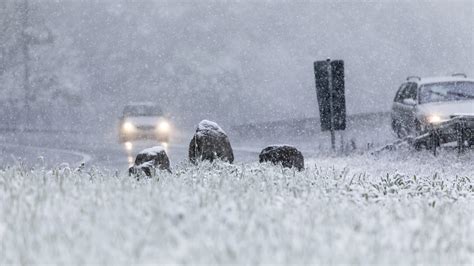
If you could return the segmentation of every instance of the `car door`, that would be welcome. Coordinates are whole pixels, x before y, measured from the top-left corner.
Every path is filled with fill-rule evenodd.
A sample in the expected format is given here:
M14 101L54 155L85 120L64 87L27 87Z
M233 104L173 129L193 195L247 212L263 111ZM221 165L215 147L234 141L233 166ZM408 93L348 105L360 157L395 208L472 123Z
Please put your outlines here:
M395 131L398 131L399 129L404 127L403 123L404 119L404 110L402 102L408 83L403 83L398 90L394 99L394 102L392 106L392 126Z
M404 89L401 96L401 101L399 106L400 110L401 124L405 130L407 134L414 135L416 131L415 129L416 127L415 123L417 100L417 84L409 81Z

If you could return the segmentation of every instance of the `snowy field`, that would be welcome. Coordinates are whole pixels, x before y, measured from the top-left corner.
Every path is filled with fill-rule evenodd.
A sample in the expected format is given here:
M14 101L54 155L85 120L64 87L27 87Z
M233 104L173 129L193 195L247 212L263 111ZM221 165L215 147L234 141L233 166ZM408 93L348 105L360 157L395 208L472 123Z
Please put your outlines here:
M306 160L307 171L299 172L269 165L247 164L204 164L199 167L183 164L174 168L174 174L163 173L158 179L136 181L120 173L94 169L75 170L63 166L58 168L27 170L20 166L0 170L0 265L41 263L74 264L96 263L113 265L117 263L230 264L335 264L384 265L391 264L458 265L472 265L474 261L474 157L473 151L460 156L453 152L445 151L436 158L428 152L399 151L377 155L356 155L349 157L329 157Z

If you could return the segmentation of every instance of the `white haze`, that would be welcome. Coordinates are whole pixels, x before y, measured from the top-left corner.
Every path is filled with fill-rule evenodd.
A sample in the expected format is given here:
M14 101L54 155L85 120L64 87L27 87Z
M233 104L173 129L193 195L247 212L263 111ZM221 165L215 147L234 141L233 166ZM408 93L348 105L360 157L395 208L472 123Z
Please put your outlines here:
M53 44L32 47L33 83L37 82L34 76L55 77L55 88L47 92L42 85L32 85L33 89L42 92L43 98L39 97L31 103L44 115L52 126L80 125L84 128L93 129L98 127L107 130L114 126L124 104L133 101L151 100L161 103L178 124L189 126L204 118L215 120L227 126L252 121L264 121L318 116L312 65L313 61L329 58L346 60L346 73L347 107L349 113L388 111L396 88L409 75L431 76L460 72L473 76L474 45L473 40L473 1L383 1L379 2L355 1L242 1L238 2L218 1L50 1L30 0L30 14L34 30L41 31L49 27L55 37ZM11 67L0 75L0 86L2 101L15 99L14 104L22 106L21 65ZM10 14L0 19L0 23L15 21L15 9L22 1L7 1L0 5L1 14ZM14 45L15 31L3 36L0 44L3 48ZM5 119L21 121L10 113Z

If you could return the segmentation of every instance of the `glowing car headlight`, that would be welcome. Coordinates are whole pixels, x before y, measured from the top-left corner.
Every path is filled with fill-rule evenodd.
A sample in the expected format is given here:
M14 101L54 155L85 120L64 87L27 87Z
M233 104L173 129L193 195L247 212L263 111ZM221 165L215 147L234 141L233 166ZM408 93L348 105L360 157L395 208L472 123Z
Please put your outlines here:
M158 128L157 128L160 133L168 133L170 131L171 127L172 126L168 123L170 122L164 121L162 121L158 124Z
M126 142L125 141L124 146L127 152L128 150L128 152L132 151L133 147L133 143L131 142Z
M133 124L129 122L125 122L122 126L123 130L127 133L131 133L135 131L136 129L136 128Z
M443 120L442 119L439 115L432 115L428 116L428 119L427 119L429 123L434 124L439 123Z

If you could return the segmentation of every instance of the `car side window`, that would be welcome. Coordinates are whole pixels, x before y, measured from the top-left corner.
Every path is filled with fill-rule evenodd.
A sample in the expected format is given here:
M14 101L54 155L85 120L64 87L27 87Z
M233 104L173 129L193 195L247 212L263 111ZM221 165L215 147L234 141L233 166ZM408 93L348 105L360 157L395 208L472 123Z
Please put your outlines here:
M404 99L408 99L410 98L414 100L418 99L417 98L417 84L415 83L408 83L406 90L405 96Z
M396 100L398 102L403 103L403 100L408 99L412 99L416 101L417 97L417 84L415 83L406 83L404 84L403 84L400 90Z
M399 102L401 103L403 101L404 97L403 97L405 89L406 89L407 85L407 83L403 83L405 84L402 84L397 92L397 93L394 100L395 102Z

